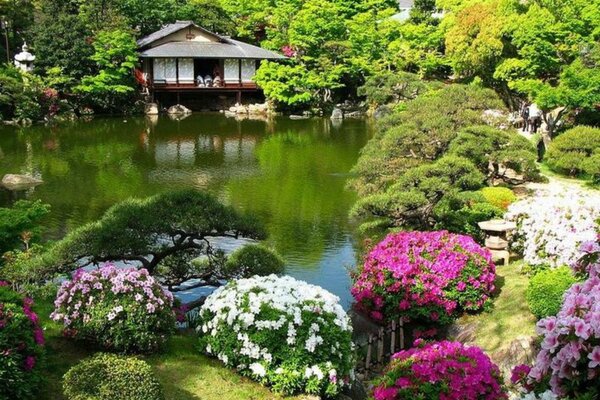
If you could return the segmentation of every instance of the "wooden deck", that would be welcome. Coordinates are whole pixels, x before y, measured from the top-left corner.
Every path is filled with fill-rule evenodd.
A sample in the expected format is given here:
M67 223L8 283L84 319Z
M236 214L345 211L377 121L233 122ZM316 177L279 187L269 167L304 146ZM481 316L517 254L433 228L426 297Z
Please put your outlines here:
M260 90L257 84L252 82L245 82L243 83L228 83L222 86L201 87L191 83L154 83L149 86L149 91L160 92L205 92L209 93L226 92L243 92L256 91Z

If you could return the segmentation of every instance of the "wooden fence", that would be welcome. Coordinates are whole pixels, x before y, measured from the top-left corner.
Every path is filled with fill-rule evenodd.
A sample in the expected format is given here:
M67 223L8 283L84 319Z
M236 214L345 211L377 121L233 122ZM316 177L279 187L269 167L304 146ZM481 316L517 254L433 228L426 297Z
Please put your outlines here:
M393 320L388 326L378 328L377 332L369 333L365 341L356 344L358 357L357 368L357 373L361 380L367 380L382 370L394 354L405 348L405 340L404 323L401 317L397 320Z

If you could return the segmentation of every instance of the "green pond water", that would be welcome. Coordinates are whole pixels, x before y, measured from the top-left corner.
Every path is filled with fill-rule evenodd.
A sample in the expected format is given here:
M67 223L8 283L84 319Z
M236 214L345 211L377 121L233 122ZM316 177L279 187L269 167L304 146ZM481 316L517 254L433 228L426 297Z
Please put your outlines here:
M346 308L350 302L348 269L356 264L356 248L355 227L347 214L356 197L344 188L349 172L370 135L370 122L360 120L346 120L336 124L327 119L292 120L283 116L270 121L245 120L241 121L218 114L195 114L179 121L163 117L151 119L144 117L126 118L100 118L52 127L38 126L28 128L0 127L0 176L9 173L29 174L43 179L44 183L36 188L18 192L0 191L0 206L6 206L20 198L41 199L51 205L51 213L45 222L46 234L50 239L59 239L68 231L84 223L98 218L113 204L129 197L143 197L170 189L193 187L209 191L236 208L254 213L263 221L269 232L268 242L282 254L287 261L286 274L323 286L340 297Z

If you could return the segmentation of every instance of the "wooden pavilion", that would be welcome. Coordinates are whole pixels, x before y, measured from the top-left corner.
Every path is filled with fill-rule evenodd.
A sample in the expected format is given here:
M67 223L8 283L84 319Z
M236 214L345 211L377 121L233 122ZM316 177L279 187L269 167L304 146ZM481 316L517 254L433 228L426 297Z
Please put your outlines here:
M235 93L239 103L242 92L256 92L260 90L253 79L257 68L262 60L273 60L286 59L281 55L259 47L210 32L191 21L177 21L137 41L138 51L141 62L142 72L138 78L153 98L158 93L176 93L179 101L179 93L216 93L220 94Z

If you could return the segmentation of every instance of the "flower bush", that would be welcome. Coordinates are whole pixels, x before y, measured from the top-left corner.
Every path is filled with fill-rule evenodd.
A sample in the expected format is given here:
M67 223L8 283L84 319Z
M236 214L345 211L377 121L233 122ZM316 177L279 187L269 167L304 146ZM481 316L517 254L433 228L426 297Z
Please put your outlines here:
M585 282L574 284L565 295L561 309L556 317L548 317L538 322L537 329L543 337L541 349L536 358L535 364L525 376L517 377L512 381L521 382L530 392L540 393L548 389L560 397L594 398L600 394L600 265L598 261L599 243L587 242L580 246L584 252L583 258L576 263L578 269L588 271L589 275Z
M55 309L51 316L55 321L63 322L66 335L93 341L106 348L125 352L148 351L155 350L163 344L174 330L175 324L175 314L173 310L173 295L168 291L164 290L146 270L133 268L123 269L108 264L98 269L90 271L78 270L70 281L65 281L60 288L54 304Z
M498 400L507 398L501 383L502 379L498 367L477 347L466 346L458 342L441 341L431 343L417 342L417 347L397 353L393 356L382 377L376 381L373 391L373 399L380 400L412 399L433 400L477 400L481 399Z
M356 275L352 293L358 304L359 308L368 313L374 319L380 321L400 317L429 322L436 321L443 324L451 322L463 310L475 311L480 309L488 302L490 294L494 290L495 270L489 251L481 247L469 236L453 234L443 231L435 232L403 232L390 234L371 251Z
M350 320L340 305L338 297L321 288L287 276L281 277L271 275L264 277L255 277L232 281L209 296L199 312L201 321L198 327L201 346L206 353L217 356L225 365L234 367L242 374L272 387L274 391L287 394L304 393L334 396L345 385L349 384L353 374L354 359Z
M586 191L575 189L566 190L562 188L557 190L539 191L533 196L510 205L505 219L516 222L517 228L513 241L513 247L522 253L525 261L532 265L547 265L553 267L565 265L569 266L579 258L578 246L583 242L594 239L596 234L596 226L595 222L600 216L600 195L591 191Z
M44 336L36 313L32 311L33 302L29 297L24 298L10 289L5 282L0 282L0 399L25 399L36 398L36 390L40 382L39 360L44 350Z
M127 357L110 354L98 354L79 363L68 370L63 379L63 389L66 399L73 400L163 400L164 398L160 385L154 374L150 365L144 361L133 357Z

